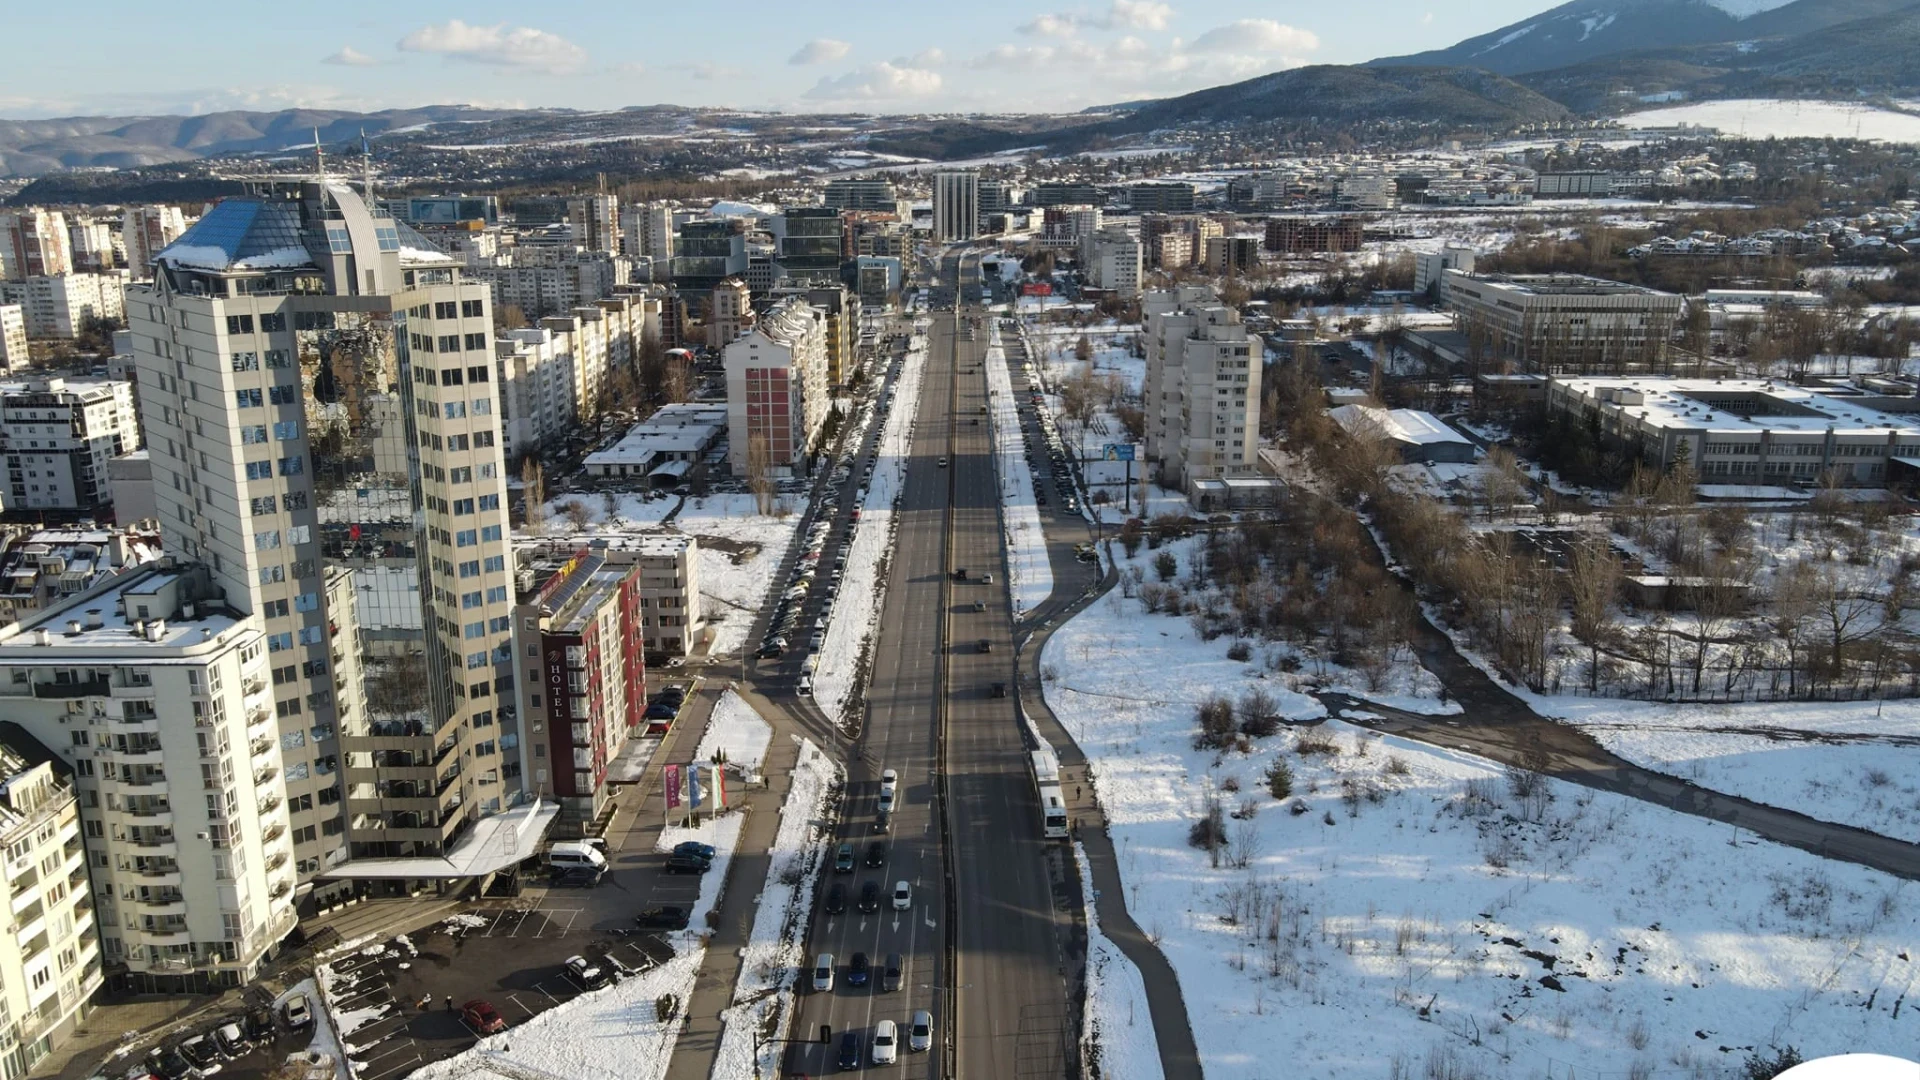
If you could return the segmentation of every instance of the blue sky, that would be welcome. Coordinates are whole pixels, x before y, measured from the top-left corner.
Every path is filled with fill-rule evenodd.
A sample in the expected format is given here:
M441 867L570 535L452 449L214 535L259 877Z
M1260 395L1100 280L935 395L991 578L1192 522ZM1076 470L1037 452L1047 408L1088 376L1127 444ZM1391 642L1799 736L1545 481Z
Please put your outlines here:
M42 42L46 48L12 50L0 83L0 116L20 118L302 106L359 109L431 104L605 108L662 102L806 111L1070 111L1101 103L1179 93L1308 63L1347 63L1453 43L1551 6L1553 0L1372 0L1366 3L1121 0L1027 4L988 0L957 4L728 0L722 3L448 4L375 2L156 5L107 0L91 4L19 3L1 21L11 42Z

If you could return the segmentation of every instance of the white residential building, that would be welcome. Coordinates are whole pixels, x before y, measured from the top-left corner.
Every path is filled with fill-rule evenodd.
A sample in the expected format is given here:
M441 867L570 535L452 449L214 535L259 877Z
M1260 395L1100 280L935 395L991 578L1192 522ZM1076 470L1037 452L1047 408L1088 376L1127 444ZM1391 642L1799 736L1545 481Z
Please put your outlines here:
M0 373L16 373L27 367L30 361L29 344L26 326L24 305L19 304L0 304Z
M490 284L495 304L501 307L517 306L528 320L557 315L615 294L617 288L631 282L631 261L624 256L589 251L569 245L541 247L522 244L499 254L490 264L470 265L472 278Z
M0 304L23 306L26 331L31 338L70 340L80 336L94 321L122 319L124 313L126 271L106 273L68 273L0 283Z
M1123 229L1108 227L1084 237L1082 241L1082 263L1091 287L1112 291L1122 299L1133 299L1140 294L1143 258L1142 244L1137 236Z
M117 456L142 447L142 438L135 410L132 384L123 381L47 379L0 384L0 451L8 470L6 505L17 508L92 509L111 502L107 462Z
M0 1080L16 1080L29 1072L75 1029L104 980L94 900L71 766L12 720L0 721L0 847L8 903L0 911Z
M121 232L127 266L135 280L151 279L151 262L154 255L178 238L185 231L187 223L179 207L167 204L128 207L124 212Z
M567 315L542 319L536 326L509 331L495 342L505 455L510 460L549 441L563 439L599 414L612 372L629 367L646 337L659 335L642 297L617 296L575 309Z
M268 654L258 620L231 612L203 567L159 567L123 577L27 623L0 628L0 711L64 760L76 778L104 962L141 991L182 993L245 985L294 925L295 872L282 753L286 733L274 722Z
M620 239L621 232L620 209L617 196L597 193L571 197L568 201L568 217L576 235L589 251L615 253L621 252Z
M93 527L37 530L10 535L0 552L0 625L26 620L41 611L65 603L70 597L94 588L106 579L158 559L161 553L158 535Z
M1179 289L1144 293L1146 369L1143 391L1147 456L1159 463L1165 483L1188 487L1198 481L1251 476L1256 472L1262 363L1257 340L1250 339L1236 310L1221 304L1211 286L1184 286Z
M752 327L755 315L752 303L752 294L746 282L738 277L729 277L713 287L710 302L710 316L707 322L707 346L711 349L721 349Z
M0 211L0 279L16 282L38 277L66 275L74 271L69 232L65 215L60 212L31 207L13 211Z
M74 271L94 274L109 271L121 263L117 232L106 221L87 216L73 216L68 219L70 250Z
M979 232L979 174L970 170L936 172L933 178L933 240L944 243L972 240Z
M623 245L620 250L629 257L651 259L658 263L671 261L674 256L674 240L675 228L673 207L665 203L649 203L627 206L622 213L622 231Z
M826 315L797 296L780 301L753 329L727 345L724 354L729 415L729 463L736 476L791 476L804 472L827 416L830 404L827 375Z

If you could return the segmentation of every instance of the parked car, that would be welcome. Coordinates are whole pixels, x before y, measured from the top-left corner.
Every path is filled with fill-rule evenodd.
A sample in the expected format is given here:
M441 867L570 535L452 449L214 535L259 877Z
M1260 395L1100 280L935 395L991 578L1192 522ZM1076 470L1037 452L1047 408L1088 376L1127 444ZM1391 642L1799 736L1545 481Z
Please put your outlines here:
M492 1004L482 999L471 999L462 1008L462 1015L467 1024L479 1034L484 1036L504 1031L507 1026L505 1019Z
M276 1034L276 1027L272 1009L266 1008L255 1008L247 1014L245 1022L247 1036L251 1040L270 1039Z
M684 874L705 874L711 867L710 860L691 855L674 854L669 856L663 864L663 868L667 873Z
M926 1010L917 1010L912 1014L907 1037L908 1049L912 1052L927 1052L932 1045L931 1014Z
M155 1048L145 1058L144 1065L149 1074L162 1080L185 1080L194 1073L193 1066L173 1048Z
M190 1037L182 1041L177 1048L181 1057L185 1058L196 1073L202 1076L211 1075L219 1070L217 1046L212 1038L204 1033Z
M689 913L685 908L674 906L653 906L641 910L634 918L635 925L643 929L678 930L685 929L689 924Z
M681 855L691 855L711 861L715 857L717 850L713 845L695 841L685 841L675 845L672 854Z
M670 720L676 718L679 710L676 705L662 701L649 705L644 712L644 718L648 720L663 719Z
M606 985L609 979L606 969L590 962L582 955L575 955L565 960L565 968L569 977L584 990L594 990Z
M230 1020L216 1029L214 1036L221 1052L229 1058L235 1058L244 1054L251 1048L240 1021Z
M604 871L601 867L578 866L580 867L553 867L549 881L551 887L574 887L589 888L597 886L603 877Z
M287 1026L292 1030L299 1031L311 1025L313 1021L311 1007L306 995L297 993L287 998L281 1007L282 1016Z

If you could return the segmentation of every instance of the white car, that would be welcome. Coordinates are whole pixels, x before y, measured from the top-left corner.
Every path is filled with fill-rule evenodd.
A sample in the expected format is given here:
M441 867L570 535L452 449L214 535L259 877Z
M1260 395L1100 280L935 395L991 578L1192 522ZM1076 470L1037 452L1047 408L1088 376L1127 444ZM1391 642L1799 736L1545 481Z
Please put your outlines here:
M814 969L812 985L815 992L831 992L834 986L835 974L834 956L830 953L821 953L817 958Z
M896 882L893 894L892 905L895 911L902 911L910 909L912 901L912 891L910 883L904 879Z
M871 1049L871 1063L875 1065L887 1065L896 1063L898 1046L897 1039L897 1029L894 1021L883 1019L876 1024Z
M881 775L881 783L883 792L891 792L896 788L898 781L898 775L895 769L889 768L884 770Z
M908 1047L911 1052L924 1052L929 1050L932 1042L931 1023L931 1013L925 1010L918 1010L912 1014L908 1036Z

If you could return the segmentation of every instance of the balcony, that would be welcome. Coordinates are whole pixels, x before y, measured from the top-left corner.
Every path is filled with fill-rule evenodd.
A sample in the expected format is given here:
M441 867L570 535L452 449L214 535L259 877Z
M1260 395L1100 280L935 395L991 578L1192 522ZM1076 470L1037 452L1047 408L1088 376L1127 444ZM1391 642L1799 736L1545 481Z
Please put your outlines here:
M285 834L287 828L283 823L276 821L263 831L262 840L263 844L269 844L275 841Z
M87 697L104 697L110 694L111 688L109 680L105 678L95 678L84 681L63 683L49 682L35 683L33 689L35 698L57 700Z
M262 736L251 739L249 743L250 754L255 758L270 753L274 746L274 741L271 737Z
M134 832L127 837L127 841L138 847L150 849L173 846L177 843L177 838L171 829L154 829Z
M242 683L243 695L249 697L264 693L268 686L266 678L257 674L246 677Z
M164 773L157 769L130 770L123 770L114 780L122 786L135 788L161 786L165 785L166 779Z
M258 801L258 811L262 816L270 814L279 808L284 803L284 799L278 794L269 794Z
M256 787L264 787L271 783L272 779L280 772L279 768L267 762L254 771L253 777Z
M269 872L277 870L286 865L290 857L285 850L280 850L268 857L265 864L266 868Z

